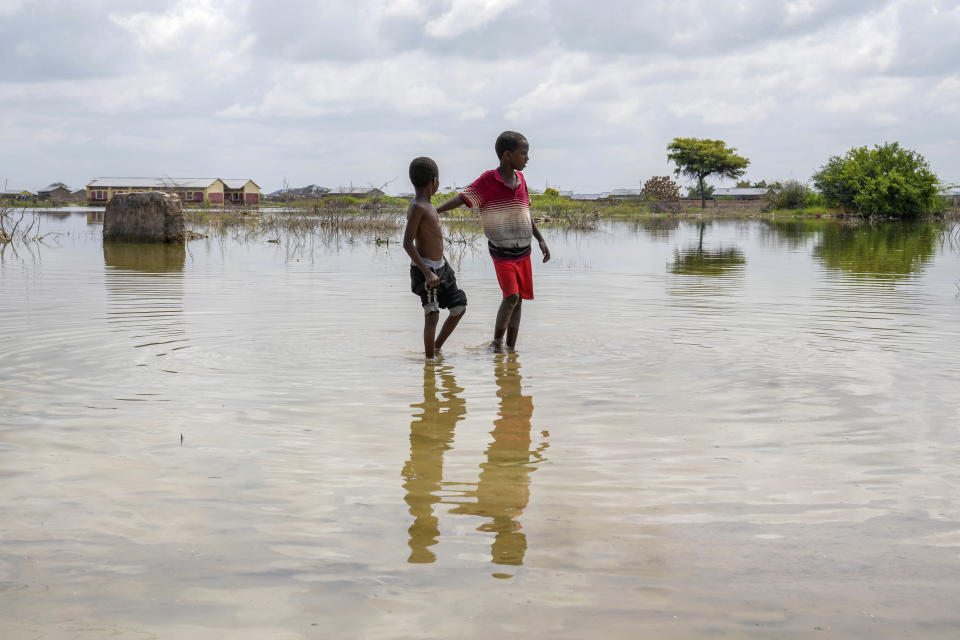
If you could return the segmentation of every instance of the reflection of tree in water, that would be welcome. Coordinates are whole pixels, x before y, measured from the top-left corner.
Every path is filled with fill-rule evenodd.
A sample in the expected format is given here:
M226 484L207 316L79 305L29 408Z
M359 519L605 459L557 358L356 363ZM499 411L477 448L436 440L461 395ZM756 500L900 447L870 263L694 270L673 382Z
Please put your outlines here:
M703 243L705 224L700 222L699 229L699 240L697 245L674 251L674 259L669 266L669 271L674 274L689 275L714 276L726 275L731 272L741 271L746 263L745 255L736 247L725 247L709 249L703 249Z
M637 220L634 224L634 232L642 231L653 239L662 240L669 239L674 232L680 227L680 219L676 217L668 216L664 217L657 217Z
M428 363L424 367L423 387L424 391L424 402L410 406L423 410L411 422L410 445L410 457L402 471L406 493L405 498L414 521L409 530L409 544L411 551L408 561L412 563L429 563L435 561L435 555L428 548L435 545L439 534L438 519L434 514L434 505L441 501L438 494L442 484L443 460L444 452L450 449L454 434L456 423L464 419L466 408L466 401L456 395L464 390L457 385L451 368ZM441 379L442 389L437 386L437 375Z
M531 422L533 411L532 397L522 395L522 378L519 371L520 367L516 354L498 355L495 374L500 402L499 416L494 422L493 439L486 451L486 461L481 464L476 490L465 492L464 497L475 498L475 502L461 502L451 513L474 515L490 519L477 530L496 533L491 549L492 562L499 565L522 566L527 546L526 536L521 531L521 525L518 519L529 502L530 473L535 470L535 463L543 460L542 451L549 446L545 443L535 450L531 449ZM510 577L499 573L495 577Z
M862 224L854 226L831 224L823 227L819 243L815 246L813 253L827 268L841 270L857 274L895 278L909 275L923 269L936 253L936 243L939 233L939 225L929 222L886 222L877 224Z
M791 249L796 249L802 247L815 237L828 223L820 220L762 220L761 225L761 239L778 246L784 246Z

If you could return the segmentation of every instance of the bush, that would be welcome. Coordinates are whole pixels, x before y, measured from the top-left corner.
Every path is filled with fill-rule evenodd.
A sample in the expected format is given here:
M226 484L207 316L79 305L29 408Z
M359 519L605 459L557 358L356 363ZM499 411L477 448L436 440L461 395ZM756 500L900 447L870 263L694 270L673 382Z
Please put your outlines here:
M687 198L701 198L700 186L698 185L691 186L687 188ZM714 186L708 184L704 184L704 192L703 197L712 197L715 190Z
M900 147L898 143L888 143L870 148L865 146L853 148L844 156L833 156L812 178L827 205L840 207L863 216L881 215L908 216L936 211L938 207L939 179L930 169L926 160L917 152Z
M808 205L808 200L812 192L806 185L794 180L788 180L783 186L780 191L772 194L771 209L778 210L788 210L801 209Z
M678 200L680 196L680 186L668 176L654 176L647 180L642 188L642 192L645 197L650 200L668 200L666 201Z

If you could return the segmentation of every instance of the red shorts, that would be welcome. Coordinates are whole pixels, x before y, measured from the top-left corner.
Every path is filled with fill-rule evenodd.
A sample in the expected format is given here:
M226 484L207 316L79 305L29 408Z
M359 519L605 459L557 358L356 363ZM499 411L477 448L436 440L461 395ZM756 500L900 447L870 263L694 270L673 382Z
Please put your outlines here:
M504 298L518 293L523 300L533 300L532 269L530 255L519 258L508 259L492 257L497 276Z

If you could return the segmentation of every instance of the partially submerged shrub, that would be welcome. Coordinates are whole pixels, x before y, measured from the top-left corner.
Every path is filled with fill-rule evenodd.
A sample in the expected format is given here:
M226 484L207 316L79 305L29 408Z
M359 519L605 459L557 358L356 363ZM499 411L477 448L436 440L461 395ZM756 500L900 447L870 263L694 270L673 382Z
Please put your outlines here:
M865 146L853 148L843 156L834 156L813 175L814 186L822 193L826 205L840 207L863 216L883 215L898 216L909 216L936 211L941 204L937 196L940 182L920 153L902 147L895 142L869 148Z

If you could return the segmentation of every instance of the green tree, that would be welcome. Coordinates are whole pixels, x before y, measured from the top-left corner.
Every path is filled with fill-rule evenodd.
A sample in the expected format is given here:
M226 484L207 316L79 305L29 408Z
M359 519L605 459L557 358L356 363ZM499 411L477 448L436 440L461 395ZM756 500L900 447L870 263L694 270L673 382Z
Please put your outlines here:
M743 176L749 163L748 159L736 154L736 149L727 147L725 141L693 138L674 138L673 142L667 147L669 160L676 164L675 174L697 180L702 208L705 208L706 197L704 179L712 174L723 178L737 179Z
M881 145L854 147L843 156L834 156L813 175L813 182L828 205L840 207L863 216L883 215L910 216L935 211L939 203L937 196L940 187L938 178L930 169L926 160L917 152L900 147L898 142Z
M687 198L701 198L703 203L705 198L713 196L715 189L714 185L704 184L703 183L693 186L687 187Z

